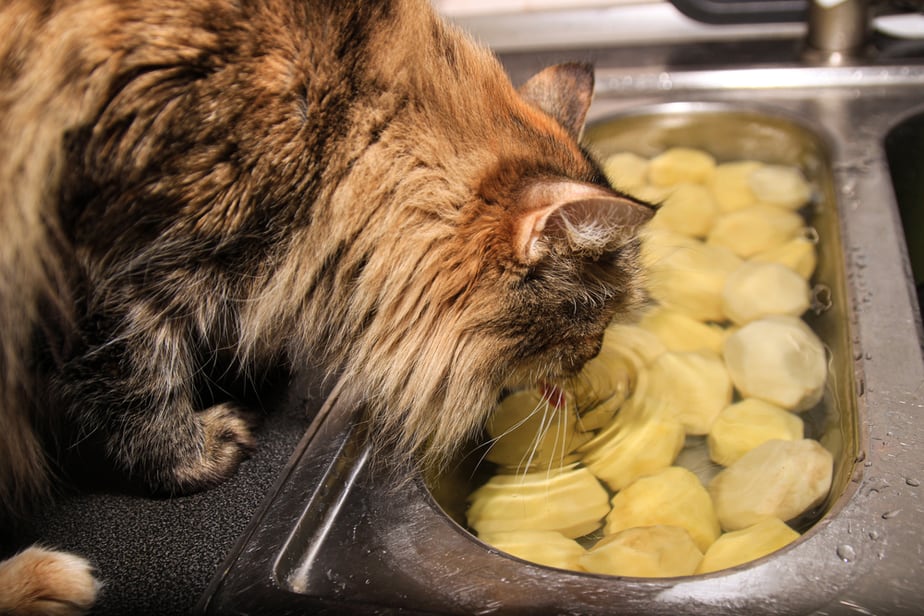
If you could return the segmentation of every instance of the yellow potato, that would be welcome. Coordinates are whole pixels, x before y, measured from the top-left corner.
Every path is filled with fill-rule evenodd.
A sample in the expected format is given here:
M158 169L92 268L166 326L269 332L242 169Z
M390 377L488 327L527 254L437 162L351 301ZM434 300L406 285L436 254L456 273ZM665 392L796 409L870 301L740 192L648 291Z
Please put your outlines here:
M569 538L580 537L596 530L609 509L607 492L589 470L572 466L556 470L546 470L523 474L496 475L469 496L470 504L467 514L468 523L480 536L489 533L523 530L546 530L557 531Z
M582 451L582 462L593 474L606 483L611 490L617 491L625 487L640 477L659 471L671 465L685 444L685 433L682 424L677 420L653 418L640 421L624 422L620 431L591 449Z
M564 404L559 408L552 404L536 390L524 390L513 393L503 399L487 424L487 431L494 441L485 457L494 463L515 468L544 468L561 465L574 460L568 455L591 437L576 430L577 417L574 410L574 404Z
M569 570L582 570L579 564L580 558L587 552L578 542L555 531L528 531L489 532L478 536L481 540L499 550L528 561L552 567Z
M811 197L811 187L799 169L793 166L777 165L764 165L749 175L749 186L757 198L762 202L792 210L797 209L807 204Z
M707 550L696 572L702 574L729 568L752 561L772 553L786 546L800 537L799 533L777 518L766 518L757 524L721 535Z
M793 441L770 440L749 451L713 478L708 487L714 503L716 513L723 529L731 531L749 527L771 516L786 521L791 520L823 502L830 490L833 468L833 456L819 443L811 438Z
M745 262L727 277L722 293L723 311L729 319L740 325L771 315L783 315L800 316L811 306L811 291L806 280L793 270L783 265L775 263Z
M724 360L732 381L742 396L758 398L796 412L810 409L823 398L827 374L827 361L825 349L821 341L805 322L794 316L771 316L746 324L728 336L724 349Z
M781 264L792 269L805 279L809 280L814 272L817 264L817 252L815 242L804 235L800 235L780 245L768 249L753 255L750 259L755 262L773 262Z
M711 460L723 466L728 466L736 461L747 452L769 440L777 439L786 440L802 440L804 433L803 421L796 415L775 405L757 399L749 398L724 408L714 423L707 438L707 444Z
M678 526L685 529L701 551L705 551L720 534L720 529L711 498L697 477L689 470L676 466L672 466L655 474L640 478L616 494L611 500L612 510L606 518L605 533L609 535L629 528L658 525Z
M706 350L718 353L722 352L726 335L725 330L720 326L701 322L682 312L661 307L655 307L644 314L638 324L641 328L655 333L664 344L668 350L677 352Z
M673 147L651 159L648 169L648 179L652 184L660 186L671 186L686 182L698 183L702 184L710 181L715 170L716 162L712 155L704 151L692 148L682 147Z
M709 245L725 247L744 259L785 243L802 233L805 221L796 213L774 206L760 204L720 215L716 220L706 240Z
M649 184L633 187L626 191L629 194L637 199L659 207L666 201L669 196L671 191L669 187L657 186Z
M673 419L681 422L688 434L701 435L707 434L719 413L731 402L733 390L731 381L722 359L715 353L708 351L668 352L660 356L650 367L646 402L655 416Z
M635 325L610 324L604 334L601 352L605 349L610 348L630 359L636 362L636 371L642 367L651 363L667 350L663 342L654 334Z
M662 306L687 314L696 320L722 322L725 318L722 306L722 293L728 276L741 265L742 260L726 248L711 245L689 238L677 243L674 238L685 237L675 233L668 236L654 234L651 229L643 242L643 260L649 264L649 289L651 294ZM654 243L648 244L653 237Z
M577 423L577 429L584 431L598 429L607 423L629 395L637 372L637 367L628 353L611 343L602 345L598 355L586 363L580 373L565 383L565 389L572 395L580 414Z
M610 183L619 190L626 191L643 186L647 183L647 172L649 163L648 159L630 152L621 152L606 157L603 161L603 171Z
M751 189L750 182L750 175L756 170L762 167L763 163L755 161L733 161L718 165L709 184L720 211L728 212L744 208L756 204L758 200Z
M653 228L665 228L686 235L696 237L705 237L711 228L718 213L718 207L710 191L700 184L683 183L674 186L669 194L648 225Z
M627 529L603 538L578 560L582 568L589 572L628 577L674 577L692 575L696 570L702 559L702 553L685 529L672 526L657 525Z

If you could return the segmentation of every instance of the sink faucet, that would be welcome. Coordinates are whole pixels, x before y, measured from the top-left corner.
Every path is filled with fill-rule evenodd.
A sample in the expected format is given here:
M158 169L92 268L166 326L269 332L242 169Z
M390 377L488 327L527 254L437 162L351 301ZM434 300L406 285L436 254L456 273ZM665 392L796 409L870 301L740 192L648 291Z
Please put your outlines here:
M810 0L808 14L806 48L804 54L806 60L813 63L831 65L846 64L862 56L867 43L871 17L870 0Z

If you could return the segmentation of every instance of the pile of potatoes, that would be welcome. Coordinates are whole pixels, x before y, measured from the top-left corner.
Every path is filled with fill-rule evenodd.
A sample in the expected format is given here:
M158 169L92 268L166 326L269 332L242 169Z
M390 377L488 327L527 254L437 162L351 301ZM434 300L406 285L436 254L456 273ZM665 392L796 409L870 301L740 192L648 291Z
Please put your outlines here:
M799 210L811 202L812 188L798 168L747 161L717 163L710 153L675 147L649 160L630 153L611 155L603 166L616 188L662 205L643 235L643 255L655 304L636 325L611 325L600 353L569 383L514 393L501 401L488 426L492 444L485 457L497 465L497 473L469 496L468 524L484 542L523 559L558 568L634 577L671 577L706 573L749 562L789 544L800 535L786 523L822 504L831 488L833 457L818 441L806 437L801 413L815 407L824 397L828 361L823 343L801 317L811 306L810 280L816 265L816 245ZM679 461L684 451L705 446L718 471L705 481Z

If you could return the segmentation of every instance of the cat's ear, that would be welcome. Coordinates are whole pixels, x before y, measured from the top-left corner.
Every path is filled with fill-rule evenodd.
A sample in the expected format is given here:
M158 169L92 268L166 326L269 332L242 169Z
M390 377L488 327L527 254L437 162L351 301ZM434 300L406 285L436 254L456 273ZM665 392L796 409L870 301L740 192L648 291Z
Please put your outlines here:
M555 65L547 68L533 76L519 88L519 93L524 100L554 118L576 139L580 138L586 115L592 100L594 85L594 74L592 64L572 62Z
M547 253L552 245L564 243L573 253L593 255L619 246L635 234L641 226L650 220L655 211L654 207L613 193L598 186L570 181L536 183L525 192L530 208L516 220L515 251L521 262L529 264L534 263Z

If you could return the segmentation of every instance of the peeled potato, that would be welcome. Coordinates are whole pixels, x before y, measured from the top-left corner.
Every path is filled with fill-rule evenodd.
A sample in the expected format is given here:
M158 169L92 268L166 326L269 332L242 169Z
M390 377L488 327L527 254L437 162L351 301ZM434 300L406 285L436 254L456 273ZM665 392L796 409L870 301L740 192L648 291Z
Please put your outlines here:
M695 572L702 559L702 553L685 529L672 526L656 525L627 529L603 538L579 559L581 567L589 572L628 577L673 577L691 575Z
M827 375L827 363L825 349L818 337L803 320L791 316L771 316L747 324L729 335L725 342L724 357L728 372L735 386L744 397L758 398L793 411L803 411L812 407L822 399Z
M732 401L732 383L722 359L717 354L707 351L678 353L672 352L663 353L650 367L646 402L657 416L679 420L688 434L702 435L707 434L719 413Z
M481 540L499 550L528 561L552 567L571 570L580 570L579 560L586 552L585 548L574 540L554 531L527 531L488 532L478 536Z
M621 152L606 157L603 162L603 171L607 178L613 186L622 191L630 191L634 188L641 187L647 183L647 172L649 163L648 159L630 152Z
M751 189L750 182L750 176L756 170L762 167L763 163L755 161L734 161L718 165L709 184L720 211L727 212L744 208L757 203L757 198Z
M777 518L766 518L757 524L721 535L707 550L696 572L702 574L729 568L752 561L779 550L800 537L799 533Z
M631 391L637 369L628 353L611 343L602 345L598 355L586 363L578 375L568 380L566 388L572 394L578 409L581 411L577 424L578 429L584 431L597 429L605 425L626 399Z
M676 244L673 248L657 244L649 249L648 238L655 237L655 242L666 240L664 236L651 235L643 241L643 258L651 262L649 269L649 292L662 306L685 313L695 319L703 321L721 321L725 319L721 297L728 275L741 265L741 259L727 249L720 246L713 246L691 239Z
M760 201L777 206L789 209L797 209L807 204L811 196L811 188L800 170L794 166L774 165L765 165L751 173L749 177L750 188Z
M675 185L649 224L652 228L666 228L681 234L697 237L705 237L711 228L718 212L718 207L710 191L700 184L683 183Z
M727 248L742 258L747 258L785 243L800 234L804 226L804 220L796 213L777 207L759 204L724 214L718 217L706 240L708 244Z
M713 500L716 514L724 530L737 530L753 525L771 516L787 522L821 503L830 491L833 468L833 456L819 443L811 438L796 441L770 440L749 451L713 478L708 488Z
M591 437L576 430L577 417L573 405L565 404L558 408L535 390L524 390L513 393L502 400L487 425L487 431L494 441L485 458L500 465L518 468L546 468L552 465L559 465L574 461L568 455Z
M659 471L671 465L685 444L685 434L683 426L676 420L654 418L646 420L625 422L621 430L592 449L583 451L582 463L589 468L593 474L603 481L614 491L622 489L640 477Z
M646 312L640 320L639 326L644 329L655 333L658 337L670 351L693 351L706 350L721 354L724 344L726 334L723 328L716 325L703 323L682 312L661 307L657 307Z
M659 206L670 196L671 191L669 187L657 186L650 184L644 184L644 185L633 187L627 190L629 194L637 199Z
M806 280L793 270L783 265L775 263L746 262L728 276L722 293L723 309L727 317L737 324L744 324L771 315L784 315L801 316L811 305L811 291Z
M655 474L640 478L616 494L611 500L612 510L606 518L605 533L609 535L629 528L658 525L678 526L685 529L702 552L719 536L720 529L711 498L697 477L690 471L684 468L672 466Z
M569 538L580 537L597 529L609 509L607 492L587 468L568 467L561 469L511 475L496 475L470 495L470 506L467 512L468 523L480 535L491 533L524 530L551 530L559 532Z
M711 178L716 166L715 159L707 152L693 148L679 147L673 147L651 159L648 169L648 178L652 184L663 186L671 186L685 182L700 183L708 182Z
M736 461L747 452L769 440L777 439L786 440L802 440L804 433L803 421L796 415L784 409L761 400L749 398L731 405L722 410L713 424L707 439L707 444L711 460L723 466L728 466Z
M810 279L817 265L817 255L815 242L804 236L798 236L782 244L768 249L751 256L751 262L774 262L791 268L806 280Z
M667 350L663 342L654 334L635 325L611 324L605 332L602 344L601 353L607 348L611 348L617 353L641 362L636 368L648 365Z

